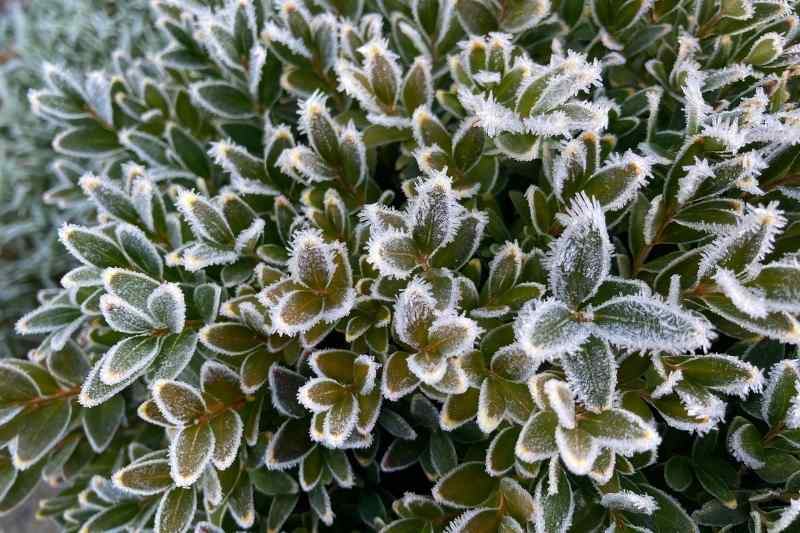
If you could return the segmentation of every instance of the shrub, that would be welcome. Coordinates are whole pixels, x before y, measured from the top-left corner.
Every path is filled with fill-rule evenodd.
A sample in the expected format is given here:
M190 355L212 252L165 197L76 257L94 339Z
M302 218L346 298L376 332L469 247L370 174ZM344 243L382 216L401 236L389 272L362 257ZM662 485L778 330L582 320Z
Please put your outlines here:
M141 0L126 1L126 9L120 13L109 0L76 0L55 2L47 0L0 2L0 249L0 357L14 352L20 354L36 345L31 339L15 338L14 323L20 315L36 307L36 294L39 289L57 287L59 278L69 269L63 260L63 252L52 229L64 220L80 219L87 205L77 201L65 210L51 205L54 200L66 207L62 198L52 200L43 194L58 181L58 174L69 171L73 166L62 160L50 145L54 132L54 127L33 115L27 104L27 89L41 83L41 65L50 60L67 68L97 69L110 64L108 50L118 43L123 45L135 40L129 48L137 54L154 36L143 34L148 11Z
M88 73L46 68L44 87L30 92L32 109L59 129L52 146L75 168L54 194L82 192L81 204L97 212L89 222L60 226L58 236L77 263L61 280L62 290L42 293L42 306L17 321L17 332L42 339L36 350L0 362L1 512L14 508L42 478L62 488L58 496L40 503L39 513L70 531L269 531L584 532L791 531L799 527L800 409L800 258L798 254L800 119L797 109L798 20L792 4L774 0L615 2L568 0L277 1L155 0L152 7L167 44L140 62L117 50L110 69Z

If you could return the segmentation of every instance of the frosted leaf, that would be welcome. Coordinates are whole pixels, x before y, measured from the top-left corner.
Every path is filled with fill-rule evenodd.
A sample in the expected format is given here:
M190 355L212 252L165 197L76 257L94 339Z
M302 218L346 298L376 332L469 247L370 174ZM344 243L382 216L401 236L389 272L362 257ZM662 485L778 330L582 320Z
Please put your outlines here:
M785 531L796 522L797 519L800 514L800 498L790 499L789 506L782 511L778 520L774 522L767 527L767 533L780 533Z
M250 226L241 231L237 236L234 245L234 249L237 254L246 255L254 250L258 244L263 233L266 224L263 218L258 218L252 221Z
M446 363L447 368L441 379L430 385L437 391L448 395L455 394L463 394L468 389L470 384L466 373L462 367L460 358L447 358Z
M800 393L792 397L790 406L787 412L786 422L786 426L791 429L796 429L800 428Z
M100 309L104 319L110 327L116 331L133 334L146 332L155 329L156 325L150 316L134 307L115 295L105 294L100 299Z
M746 287L737 279L735 274L729 270L724 268L719 268L713 276L714 280L728 298L742 311L755 318L763 318L767 316L767 305L765 300L757 291L751 290Z
M628 149L621 158L612 153L607 163L593 174L586 183L583 188L586 195L594 198L602 207L603 211L616 211L627 205L652 176L652 162L650 158L641 156Z
M730 434L728 441L728 449L735 458L753 470L757 470L765 467L766 463L759 457L753 454L750 445L753 442L761 443L762 436L752 424L744 423ZM763 453L763 449L759 450Z
M572 523L576 502L568 477L557 461L551 459L547 476L543 476L537 484L534 497L534 521L535 533L567 533Z
M655 499L651 496L646 494L642 495L627 490L623 490L619 492L607 493L603 495L600 502L603 507L612 510L652 515L659 507Z
M474 94L466 89L460 88L458 95L460 102L466 110L478 119L480 125L490 137L495 137L499 134L508 132L515 133L520 133L524 131L524 126L518 115L512 110L500 104L495 101L494 95L490 94L485 96Z
M196 236L220 245L231 244L234 240L234 236L228 223L218 207L196 193L185 189L180 189L175 205L189 224Z
M661 441L659 434L643 418L629 411L618 408L613 408L599 413L587 413L579 425L594 436L603 447L609 448L622 455L629 456L637 452L643 452L656 449Z
M751 65L739 63L730 65L723 68L711 70L707 71L703 85L703 92L709 92L714 91L726 86L730 85L747 78L753 76L754 72Z
M288 264L289 272L293 279L315 289L321 289L327 286L332 276L334 268L333 255L319 233L312 230L302 230L294 234L291 247L291 253Z
M297 400L306 408L315 413L320 413L328 410L348 393L345 388L335 380L322 377L318 377L310 380L298 390Z
M571 388L575 393L579 401L588 409L595 412L599 412L610 407L616 390L617 378L617 366L614 356L606 342L591 336L581 347L578 351L561 355L560 363L564 370Z
M175 262L172 266L180 265L190 272L196 272L207 268L208 266L229 264L235 262L239 257L235 251L223 249L203 243L198 243L182 250L183 254ZM169 256L166 261L169 265Z
M683 373L679 370L673 372L669 372L665 379L656 387L655 387L651 393L651 398L658 399L673 393L676 385L682 381L683 377Z
M758 295L763 299L770 310L792 313L800 313L800 263L795 259L786 259L770 263L760 268L757 273L747 285L751 291L758 291Z
M577 101L569 102L560 106L557 112L566 118L568 130L573 131L595 132L605 130L608 125L608 113L612 106L606 101L600 101L595 102ZM554 113L543 116L552 116ZM530 119L526 119L526 125Z
M463 316L458 316L448 313L443 313L432 323L428 331L428 345L422 349L436 350L442 357L451 357L461 355L472 348L481 331L474 321Z
M363 108L368 111L375 114L381 115L384 111L376 99L371 87L363 72L356 66L348 61L341 59L335 63L335 70L339 83L338 88L348 95L356 99Z
M121 340L110 348L103 358L100 374L100 378L106 385L113 386L126 381L150 365L159 353L160 343L159 338L148 335L139 335Z
M635 350L654 350L670 352L691 351L700 348L707 348L714 336L711 326L702 316L690 313L652 297L636 296L620 296L609 300L594 309L593 332L613 344Z
M555 296L573 306L577 306L592 296L609 273L611 258L611 245L608 238L603 210L598 202L580 194L572 203L570 208L562 219L565 229L552 245L548 256L549 284Z
M600 485L605 485L610 481L614 473L616 465L616 454L608 448L604 448L600 453L588 475L594 481Z
M557 414L559 425L568 429L574 429L576 424L575 413L575 404L573 394L567 383L556 379L548 380L544 385L544 393L550 408Z
M152 316L160 323L165 325L170 332L175 333L181 333L185 324L186 306L184 296L178 285L174 283L165 283L151 293L148 299L148 309Z
M740 222L733 230L718 238L704 249L697 276L699 281L710 275L714 270L720 268L728 268L738 273L751 268L771 252L776 238L786 224L786 219L778 206L778 202L772 202L766 206L748 207L747 212Z
M786 359L774 365L770 370L761 405L761 413L764 420L772 426L776 425L784 420L788 403L788 399L798 395L800 388L800 368L795 360Z
M452 181L444 172L437 172L435 176L417 184L417 194L409 203L408 214L411 221L411 235L418 249L421 254L431 254L439 248L449 243L454 237L458 226L457 222L464 209L458 202L452 189Z
M685 383L680 383L675 388L675 392L679 398L689 416L701 422L699 426L684 428L688 431L696 431L699 435L714 428L725 418L726 403L717 396L711 392L705 389Z
M133 382L140 375L136 374L123 381L113 386L107 385L100 379L101 369L104 362L102 358L99 362L94 365L84 381L78 398L79 402L83 407L90 408L98 406L117 394Z
M163 273L163 264L160 253L154 244L147 237L144 232L137 227L127 224L120 224L115 229L115 234L117 241L132 264L151 275L161 279Z
M504 379L521 383L527 381L536 371L538 367L538 362L533 360L516 344L502 347L493 354L491 362L491 370Z
M357 357L353 364L353 381L354 386L358 387L356 391L358 395L367 395L371 394L376 384L377 376L378 371L381 365L375 361L373 357L363 354Z
M574 185L577 179L579 179L585 171L588 153L587 154L586 144L578 139L573 139L560 145L557 156L553 164L552 178L554 191L559 198L563 199L565 188L569 185Z
M335 404L325 413L323 427L324 443L335 448L342 446L355 428L359 413L359 405L352 395L346 395Z
M262 35L268 43L272 40L283 45L294 54L310 59L311 53L301 39L296 38L287 30L277 25L273 21L268 21L265 26Z
M486 282L490 297L494 296L498 296L512 288L517 282L521 274L525 257L525 254L516 242L506 242L496 253L489 266L489 276Z
M231 466L236 459L241 443L243 431L243 426L242 421L238 413L233 410L227 410L221 414L217 415L211 420L210 424L215 440L215 444L213 454L211 458L214 465L218 470L224 470Z
M703 298L706 305L716 314L746 330L786 343L795 344L800 344L800 324L793 315L783 312L770 312L765 318L758 318L752 317L740 310L723 294L709 295Z
M747 132L739 127L738 123L720 115L716 115L702 128L702 135L713 138L723 144L729 152L736 152L747 142Z
M597 441L588 433L580 428L568 429L558 425L555 432L555 439L558 446L560 457L569 470L576 475L586 475L591 469L600 452L600 447Z
M101 268L127 266L128 262L119 246L103 232L90 228L65 223L59 230L58 235L60 241L70 253L74 257L87 266Z
M378 203L365 205L359 213L359 217L370 226L370 230L382 232L391 229L402 231L407 230L405 214L389 206Z
M170 423L180 426L191 424L199 417L206 413L206 405L199 391L190 385L182 382L170 380L157 380L152 387L152 397L162 414Z
M401 341L415 348L419 348L427 344L428 329L435 319L436 313L436 302L432 295L430 285L414 278L400 294L395 305L393 326Z
M561 354L576 351L591 332L586 324L578 321L572 311L563 303L553 300L531 301L523 307L514 323L515 338L520 347L535 361L539 361L554 358Z
M276 163L282 172L298 181L302 182L317 183L326 182L337 178L337 174L336 170L323 160L316 152L305 146L296 146L291 148L287 148L282 151Z
M169 455L171 476L177 487L188 487L192 485L199 479L212 456L214 449L214 436L208 424L199 424L199 425L180 428L172 440L169 449Z
M358 50L364 58L363 68L367 78L370 82L373 92L384 105L393 106L397 99L397 94L401 81L401 73L397 55L389 49L387 40L376 38L361 46Z
M300 103L298 113L299 118L298 125L301 132L306 134L315 152L319 153L327 162L334 163L340 156L340 151L338 133L326 106L326 96L317 90L308 98Z
M704 72L693 69L687 69L684 83L682 87L685 101L686 131L690 136L697 133L701 125L705 122L707 117L713 110L711 106L706 103L702 93L705 76Z
M406 232L391 228L381 232L373 231L367 246L368 250L368 260L382 275L399 279L405 278L418 266L419 256L417 249L413 241Z
M491 528L497 527L502 520L497 510L492 508L480 507L463 512L448 524L442 533L470 533L474 531L479 531ZM503 531L509 531L518 532L505 524Z
M483 433L491 434L499 425L503 421L506 411L506 402L504 396L504 392L500 381L491 377L483 380L480 389L478 405L477 421L480 429Z
M408 367L411 372L423 382L429 385L433 385L443 379L447 371L447 361L437 353L419 352L411 355L407 361Z

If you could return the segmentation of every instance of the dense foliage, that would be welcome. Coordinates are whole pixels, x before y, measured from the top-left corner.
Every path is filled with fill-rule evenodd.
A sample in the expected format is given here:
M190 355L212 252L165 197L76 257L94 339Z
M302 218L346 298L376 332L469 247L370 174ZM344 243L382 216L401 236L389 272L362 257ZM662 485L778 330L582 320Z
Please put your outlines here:
M136 61L126 50L107 51L111 67L91 72L46 66L43 85L28 93L32 110L54 126L62 180L45 194L52 203L83 209L83 219L53 229L76 264L15 326L19 335L37 335L38 348L0 361L0 513L14 509L42 479L61 488L58 496L40 502L39 513L69 531L227 531L536 532L786 532L800 529L800 203L799 19L787 0L277 0L153 0L151 10L163 44Z
M55 207L44 193L57 179L66 163L52 148L53 126L32 114L27 103L27 89L42 84L41 71L43 63L53 61L65 68L93 70L110 64L109 49L118 44L139 55L148 42L159 39L158 34L149 30L148 10L143 0L128 0L124 10L117 9L113 0L76 0L55 2L50 0L10 0L0 3L0 356L21 352L36 345L31 338L15 337L14 324L20 315L37 307L36 295L38 288L58 286L58 280L70 267L64 260L53 227L91 211L90 207L81 202Z

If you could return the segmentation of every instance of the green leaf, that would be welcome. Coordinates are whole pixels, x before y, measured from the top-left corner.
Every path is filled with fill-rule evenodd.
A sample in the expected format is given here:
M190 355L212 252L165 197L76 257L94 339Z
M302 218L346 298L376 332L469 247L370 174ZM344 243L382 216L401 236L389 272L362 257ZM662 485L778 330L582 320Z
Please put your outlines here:
M192 99L201 107L209 111L214 115L227 119L241 119L250 118L254 112L254 107L248 95L234 86L224 82L214 81L198 82L191 86Z
M593 412L600 412L610 407L616 390L617 378L617 367L614 355L607 343L595 337L590 337L577 352L562 355L560 361L572 389L586 408Z
M630 411L618 408L614 408L598 413L586 413L579 424L603 445L624 452L636 451L641 452L653 449L661 442L660 436L644 419Z
M432 494L437 501L449 506L463 509L478 506L488 499L498 488L498 480L488 475L482 462L468 462L459 466L442 477L432 489Z
M733 490L735 488L730 482L736 479L735 473L729 465L725 464L725 469L721 468L722 460L715 461L706 464L706 459L694 464L696 477L704 489L718 500L726 507L734 510L737 506L737 500ZM730 470L733 476L724 476L725 470Z
M25 471L36 463L57 444L67 431L72 413L72 401L68 398L62 398L48 401L39 406L29 409L22 415L25 419L25 428L19 431L17 439L9 443L9 450L12 455L15 468Z
M79 226L66 224L59 231L59 239L73 256L86 265L101 268L127 266L128 262L124 254L118 245L106 235L96 230Z
M258 334L252 330L241 324L233 322L219 322L205 326L200 330L199 339L202 344L213 351L227 355L238 355L246 353L263 344L264 340L260 338Z
M273 364L269 370L269 388L273 406L281 413L287 416L298 418L305 416L307 412L298 400L298 394L300 389L306 381L305 377L297 373L287 369L277 364Z
M551 247L549 280L554 294L558 298L574 306L578 305L593 295L609 273L611 258L611 245L609 241L603 211L598 202L581 195L576 198L571 205L564 230Z
M67 129L58 134L53 141L53 146L56 151L69 156L81 158L97 158L110 156L122 149L115 132L95 124L91 124Z
M127 380L149 366L159 353L160 338L147 335L137 335L123 340L113 346L104 357L100 377L105 384L112 386L123 382Z
M190 385L177 381L160 380L152 385L152 397L167 420L176 425L190 425L206 413L206 404L199 391Z
M468 33L476 35L484 35L498 30L498 23L491 8L484 2L480 0L460 0L456 5L456 11L459 20Z
M267 521L268 533L276 532L280 531L283 525L293 512L300 495L280 495L273 498L268 512Z
M98 406L91 408L84 408L81 413L82 424L88 440L93 450L98 454L103 452L111 442L123 420L125 408L125 401L123 397L116 396Z
M117 471L111 479L118 488L136 495L147 496L160 493L174 485L170 473L170 465L166 459L152 459L137 462Z
M199 478L214 453L215 441L211 426L207 423L199 423L197 425L181 428L173 439L170 450L170 468L173 481L180 487L189 487Z
M196 491L192 488L186 489L177 487L166 492L160 501L156 512L154 530L157 533L184 533L189 529L195 514L197 503Z
M27 469L18 472L15 479L10 487L5 493L0 501L0 516L6 516L26 501L33 493L41 479L42 470L45 465L45 461L41 461Z
M500 430L494 437L486 453L486 472L493 476L501 476L510 470L515 465L515 449L516 443L520 434L520 430L513 427L507 427Z
M796 361L790 360L782 360L771 369L768 382L761 406L762 417L771 427L775 427L784 421L795 397L800 393L800 374Z
M87 533L98 533L119 530L123 530L134 521L140 510L139 505L135 502L124 502L112 506L100 511L82 526L81 530Z
M291 419L284 422L276 432L269 444L266 451L266 464L268 468L281 469L287 468L301 461L312 448L309 436L308 421Z
M568 531L573 519L575 504L573 492L565 471L556 462L551 461L550 471L540 479L536 487L534 499L534 523L536 533L544 533Z
M666 463L664 473L666 483L671 489L677 492L682 492L688 489L694 478L692 471L692 467L689 459L683 456L672 456Z
M698 533L699 529L676 500L670 496L658 489L649 485L639 485L638 488L655 499L658 507L654 513L650 516L638 514L633 515L629 515L634 523L648 528L655 533L672 533L678 531L690 533Z

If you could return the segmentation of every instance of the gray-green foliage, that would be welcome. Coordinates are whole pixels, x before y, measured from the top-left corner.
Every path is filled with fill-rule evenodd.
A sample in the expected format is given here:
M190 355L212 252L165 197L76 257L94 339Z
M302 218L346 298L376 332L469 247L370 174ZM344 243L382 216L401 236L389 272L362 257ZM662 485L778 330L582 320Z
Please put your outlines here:
M795 347L800 343L799 171L798 22L794 4L781 1L432 0L368 1L155 0L150 8L164 43L139 60L119 49L103 70L45 68L42 85L28 95L35 113L55 126L53 147L73 170L45 197L97 215L52 228L78 265L63 276L60 290L43 292L41 306L16 322L18 334L39 336L37 349L0 362L0 513L13 509L42 477L62 488L61 495L41 502L39 513L69 531L205 531L558 532L776 532L800 528L800 370Z
M119 3L106 0L75 0L60 2L35 0L6 2L0 17L0 250L0 345L5 350L18 352L32 345L14 337L13 324L19 315L35 307L36 292L43 287L53 287L69 266L51 229L65 219L79 217L89 206L78 206L65 212L43 194L62 175L81 171L66 161L59 161L59 155L51 149L54 127L32 114L27 99L28 90L41 84L41 69L46 62L53 62L63 68L98 69L110 64L109 49L119 45L139 51L157 36L144 34L148 13L145 3L137 0L125 3L125 10L119 10Z

